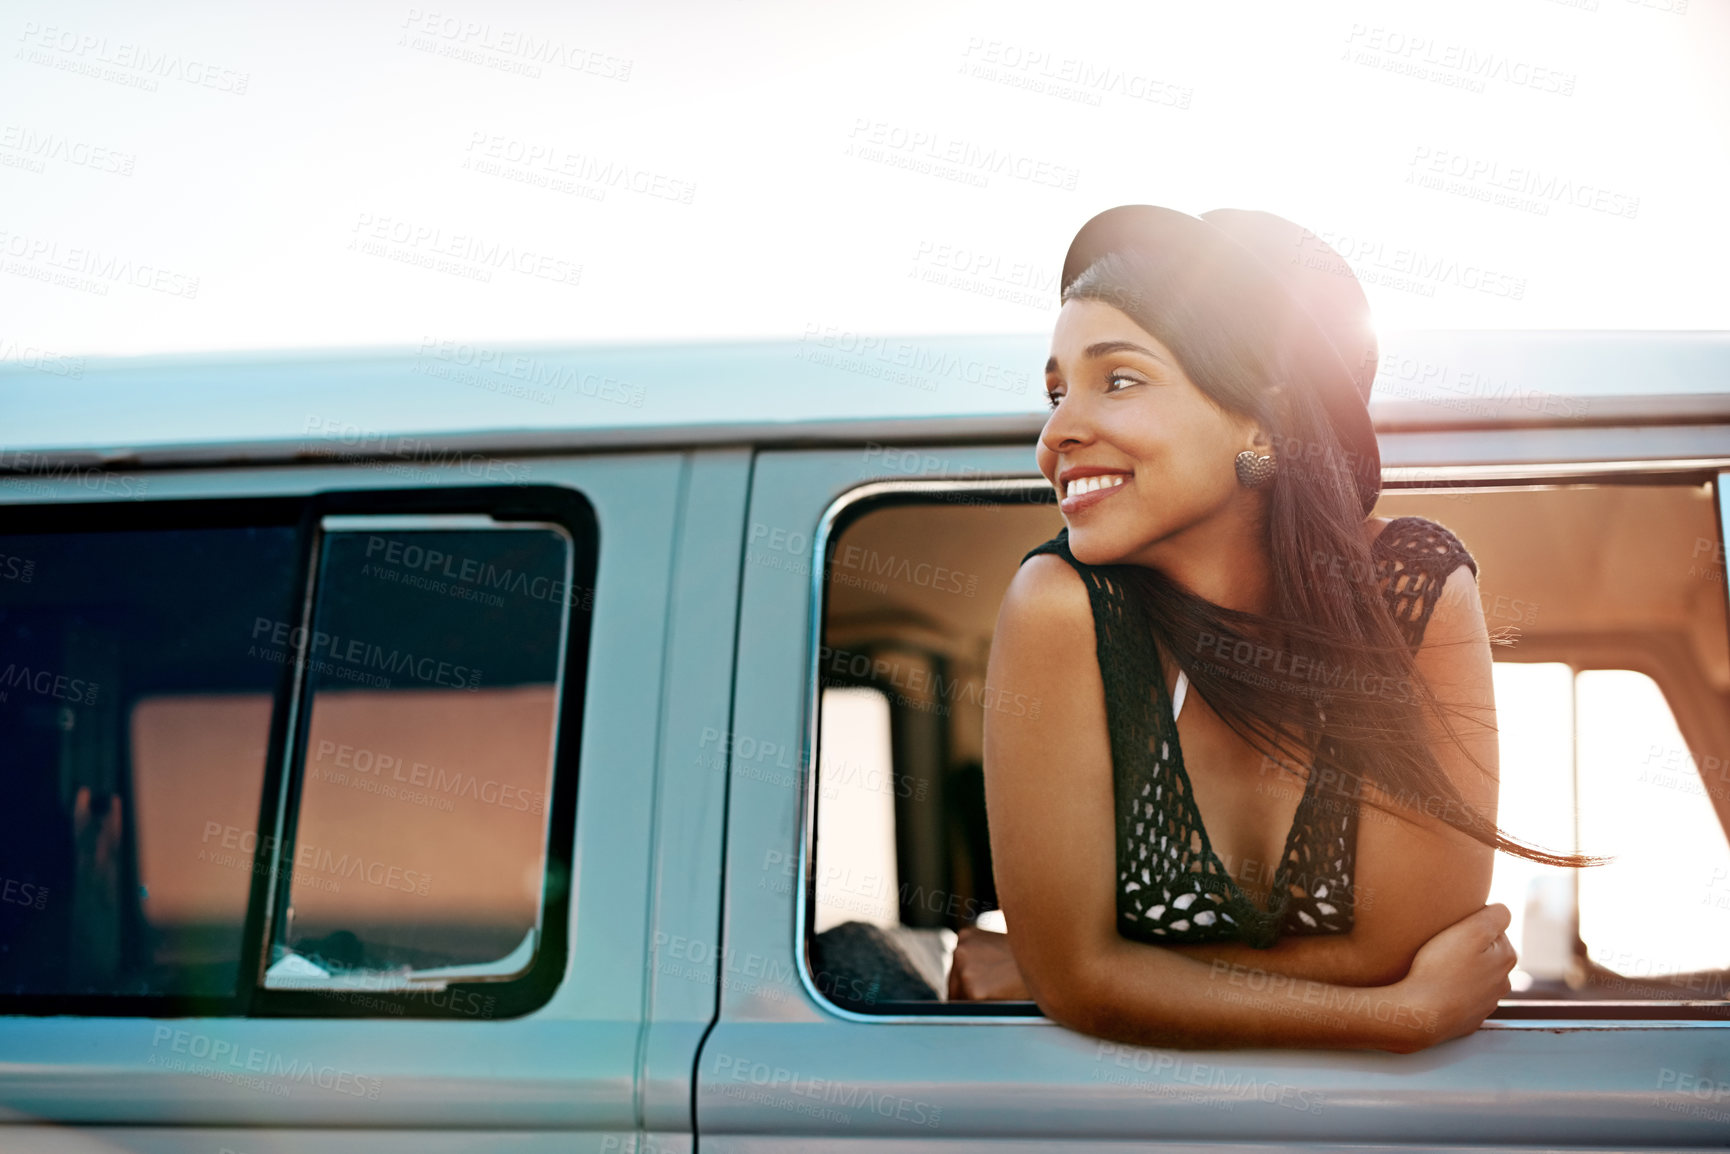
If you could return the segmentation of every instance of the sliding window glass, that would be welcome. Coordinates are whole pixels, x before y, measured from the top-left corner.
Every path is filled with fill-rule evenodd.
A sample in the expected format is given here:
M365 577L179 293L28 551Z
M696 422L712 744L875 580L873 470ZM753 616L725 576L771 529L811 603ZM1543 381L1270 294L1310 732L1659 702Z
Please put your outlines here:
M551 791L567 610L572 600L572 541L567 531L552 525L515 525L468 518L344 518L326 520L309 627L289 626L274 641L305 653L303 755L296 803L290 809L266 986L275 989L439 990L454 979L498 981L520 976L535 959L547 862L548 798Z

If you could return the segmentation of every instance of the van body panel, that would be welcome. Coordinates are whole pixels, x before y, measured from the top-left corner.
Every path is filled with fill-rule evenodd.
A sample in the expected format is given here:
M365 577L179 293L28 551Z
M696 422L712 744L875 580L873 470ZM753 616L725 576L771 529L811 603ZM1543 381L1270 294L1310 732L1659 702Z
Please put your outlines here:
M814 1023L721 1021L704 1047L698 1111L705 1145L722 1135L757 1139L844 1134L875 1137L885 1148L951 1148L967 1139L1039 1139L1077 1144L1116 1140L1326 1144L1352 1142L1527 1143L1551 1146L1618 1144L1710 1145L1723 1142L1724 1128L1709 1097L1699 1101L1701 1117L1678 1111L1685 1103L1659 1086L1663 1070L1684 1070L1722 1081L1728 1052L1725 1022L1604 1025L1590 1020L1491 1021L1473 1035L1410 1056L1375 1052L1259 1049L1186 1050L1118 1045L1077 1034L1043 1019L836 1020ZM734 1149L778 1149L742 1141Z
M703 1033L715 1019L718 992L722 855L726 765L743 530L752 456L744 449L699 451L691 455L684 492L669 609L654 834L651 930L640 966L646 969L651 994L640 1077L642 1125L649 1130L689 1134L694 1129L691 1107L695 1059Z

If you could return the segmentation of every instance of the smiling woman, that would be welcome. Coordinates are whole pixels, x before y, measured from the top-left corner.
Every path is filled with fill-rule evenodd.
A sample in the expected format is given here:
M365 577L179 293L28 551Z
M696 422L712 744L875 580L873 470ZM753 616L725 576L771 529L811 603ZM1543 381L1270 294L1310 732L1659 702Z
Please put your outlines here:
M1288 259L1316 237L1271 214L1222 210L1202 218L1134 205L1096 216L1071 245L1046 377L1052 412L1035 450L1039 467L1058 495L1067 528L1026 557L1000 608L987 679L1001 691L1033 688L1055 705L1037 718L989 715L985 723L985 780L998 892L1011 934L965 931L950 976L952 997L1032 997L1056 1021L1088 1033L1141 1044L1321 1046L1411 1051L1473 1031L1509 991L1508 908L1485 904L1495 848L1556 865L1591 864L1516 843L1496 826L1497 766L1489 639L1475 591L1476 562L1454 534L1425 518L1371 519L1381 468L1366 405L1377 356L1363 292L1331 262ZM1300 980L1338 1014L1295 1013L1289 994ZM1166 686L1177 676L1190 688L1181 726ZM1366 806L1394 820L1359 822ZM1303 789L1269 788L1290 774Z

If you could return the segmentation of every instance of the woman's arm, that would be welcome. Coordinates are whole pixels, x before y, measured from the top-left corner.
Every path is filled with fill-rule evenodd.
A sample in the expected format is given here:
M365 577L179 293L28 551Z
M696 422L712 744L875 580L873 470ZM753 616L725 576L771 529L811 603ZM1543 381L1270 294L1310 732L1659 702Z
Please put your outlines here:
M1015 961L1030 994L1049 1016L1080 1031L1124 1041L1216 1045L1283 1045L1414 1050L1474 1028L1507 990L1506 909L1495 905L1460 921L1451 936L1430 928L1418 942L1446 964L1412 969L1409 981L1364 990L1330 982L1295 981L1271 964L1273 951L1256 951L1255 966L1127 941L1117 934L1115 922L1115 827L1109 740L1090 609L1082 579L1058 557L1035 557L1020 568L1000 612L986 681L997 691L1024 693L1042 702L1036 718L988 710L984 735L987 803L999 895L1013 934Z

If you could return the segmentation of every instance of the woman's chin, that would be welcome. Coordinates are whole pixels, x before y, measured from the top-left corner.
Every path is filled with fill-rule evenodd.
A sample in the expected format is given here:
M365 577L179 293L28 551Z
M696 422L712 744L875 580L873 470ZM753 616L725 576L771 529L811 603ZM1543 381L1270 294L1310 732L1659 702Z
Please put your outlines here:
M1077 528L1071 525L1068 540L1070 553L1083 564L1093 566L1107 565L1118 563L1127 551L1123 542L1115 540L1112 534L1097 529Z

